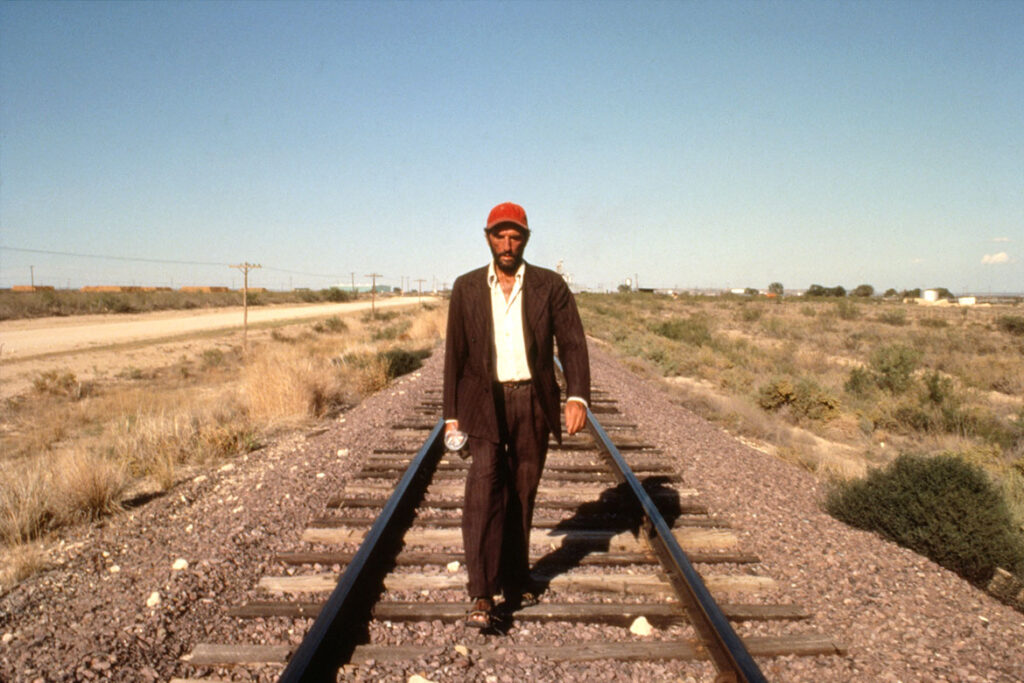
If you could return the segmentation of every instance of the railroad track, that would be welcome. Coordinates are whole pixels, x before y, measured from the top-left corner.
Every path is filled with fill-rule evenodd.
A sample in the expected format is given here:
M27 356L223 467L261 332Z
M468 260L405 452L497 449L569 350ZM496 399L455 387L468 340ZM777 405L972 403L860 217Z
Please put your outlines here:
M678 479L676 459L645 440L618 412L614 399L595 389L586 432L551 445L538 495L530 549L535 580L546 587L540 604L501 616L494 632L481 634L458 625L468 609L459 525L466 461L443 450L439 391L430 392L412 414L395 421L389 444L376 449L346 487L304 530L303 547L273 558L280 571L262 576L258 587L268 598L230 607L229 613L240 620L295 619L300 632L313 619L301 644L201 643L186 656L198 678L232 667L264 680L316 681L346 678L405 680L416 671L433 669L437 680L488 680L480 671L501 671L502 662L543 661L554 667L598 661L642 662L679 660L712 663L716 681L765 681L757 661L779 656L840 655L846 649L827 636L792 627L812 616L785 599L769 577L757 573L759 557L740 548L736 531L706 508L697 492ZM626 630L650 625L654 635L635 635Z

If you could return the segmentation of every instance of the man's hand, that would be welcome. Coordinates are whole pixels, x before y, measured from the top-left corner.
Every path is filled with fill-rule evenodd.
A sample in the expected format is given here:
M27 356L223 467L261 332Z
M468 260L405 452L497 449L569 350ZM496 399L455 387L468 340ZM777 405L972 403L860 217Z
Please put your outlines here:
M565 402L565 423L568 434L572 435L578 432L584 427L586 419L586 410L584 404L578 401L573 400Z

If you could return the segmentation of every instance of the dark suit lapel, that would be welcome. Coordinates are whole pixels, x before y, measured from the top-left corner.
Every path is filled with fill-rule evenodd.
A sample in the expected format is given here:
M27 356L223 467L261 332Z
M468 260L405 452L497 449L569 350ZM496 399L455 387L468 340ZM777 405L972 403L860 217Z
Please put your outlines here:
M524 334L526 338L528 351L531 356L535 346L534 331L540 328L539 321L544 312L544 305L543 287L539 280L536 270L528 265L524 274L523 295Z
M487 269L483 268L472 289L475 299L473 304L470 308L473 312L474 318L472 325L487 351L487 356L484 367L492 374L494 373L495 357L493 323L493 317L491 309L490 292L487 280Z

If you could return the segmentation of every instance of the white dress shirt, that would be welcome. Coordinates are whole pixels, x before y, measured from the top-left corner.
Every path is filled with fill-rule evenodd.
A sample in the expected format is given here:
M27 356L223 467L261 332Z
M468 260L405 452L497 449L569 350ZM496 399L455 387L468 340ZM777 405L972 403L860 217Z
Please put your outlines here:
M496 379L500 382L509 382L529 380L531 376L527 358L523 323L522 302L523 298L522 293L525 264L521 264L514 275L515 281L507 300L499 282L493 261L489 264L487 279L491 295L491 306L496 354Z

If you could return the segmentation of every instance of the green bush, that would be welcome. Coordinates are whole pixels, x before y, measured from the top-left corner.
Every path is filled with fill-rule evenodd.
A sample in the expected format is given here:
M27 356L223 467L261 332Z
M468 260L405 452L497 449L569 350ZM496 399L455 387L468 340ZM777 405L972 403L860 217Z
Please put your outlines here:
M789 379L783 378L775 378L761 388L758 394L758 402L761 407L768 411L773 411L793 403L796 398L796 391L794 385Z
M761 317L763 312L761 308L749 307L743 306L745 307L741 307L740 314L742 321L750 323L759 320Z
M946 319L928 317L919 319L918 322L919 326L934 328L943 328L948 327L949 323Z
M901 393L910 387L912 380L912 375L918 366L921 359L921 352L911 348L897 344L877 348L871 355L870 364L875 373L875 378L878 385L894 394Z
M856 320L860 315L858 306L848 299L844 298L836 301L836 312L839 317L844 320Z
M702 316L695 315L685 319L675 318L652 325L651 330L659 335L675 341L679 341L699 347L711 343L712 337L707 320Z
M800 380L794 384L789 378L776 378L760 389L758 395L759 405L766 410L773 411L787 406L795 416L813 420L827 420L833 417L839 408L838 400L817 384L807 379Z
M970 464L951 453L931 457L904 453L884 469L872 470L865 479L836 484L827 497L826 508L834 517L852 526L878 533L886 538L928 557L941 565L978 584L987 583L998 566L1015 572L1024 569L1024 537L1014 527L1006 502L981 468Z
M338 287L331 287L327 289L321 290L321 295L324 301L343 303L350 301L356 298L355 294L348 290L344 290Z
M401 348L393 348L378 353L378 357L385 361L386 369L386 374L389 380L419 369L422 365L422 361L431 354L429 350L409 350Z
M895 326L903 326L907 324L907 319L906 312L901 309L896 309L894 310L884 311L878 314L877 319L883 323Z
M924 375L923 379L924 389L923 399L925 403L931 404L936 406L951 405L958 404L959 400L955 392L952 379L949 378L936 371L932 371Z
M341 319L336 316L320 321L315 322L312 327L313 331L319 333L340 333L348 330L347 324Z
M393 340L398 339L410 329L412 323L408 320L399 321L394 324L383 327L372 334L372 338L376 341L387 340Z
M999 329L1011 334L1018 336L1024 336L1024 316L1012 316L1006 315L998 318L996 322Z
M873 389L877 386L874 376L868 369L861 367L854 367L850 372L843 388L850 394L863 397L869 395Z

